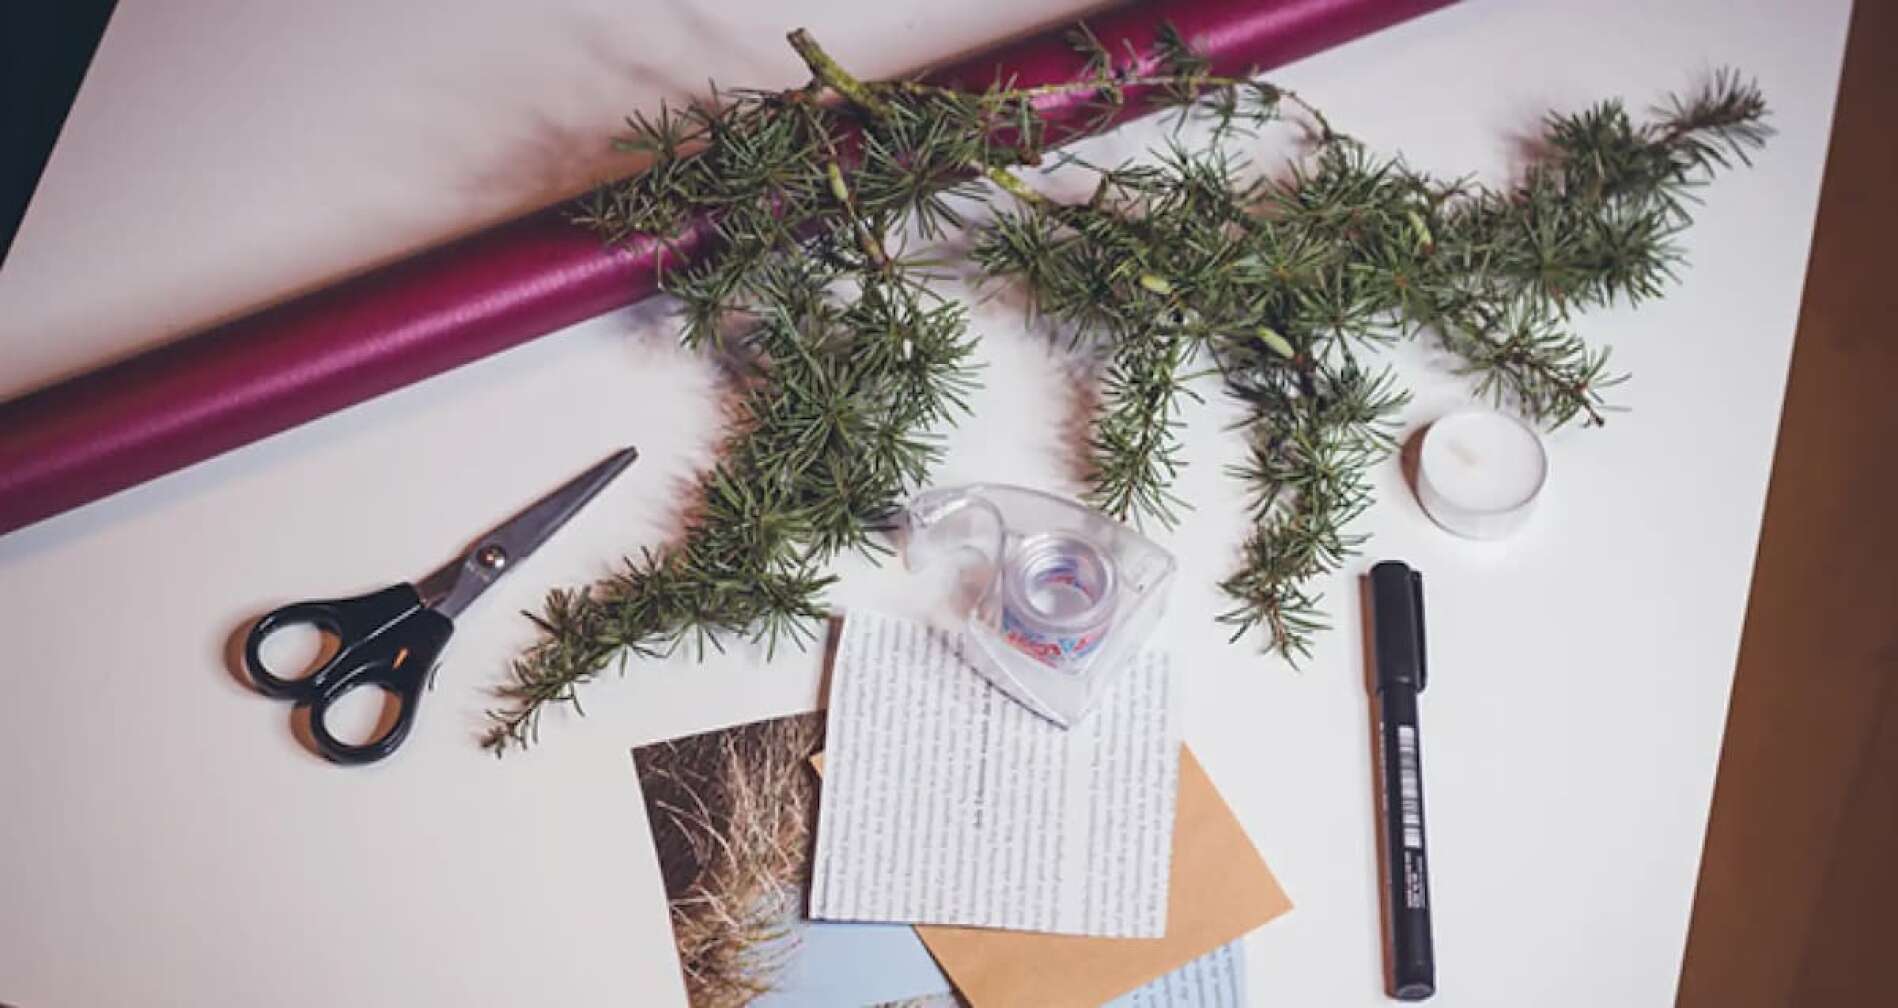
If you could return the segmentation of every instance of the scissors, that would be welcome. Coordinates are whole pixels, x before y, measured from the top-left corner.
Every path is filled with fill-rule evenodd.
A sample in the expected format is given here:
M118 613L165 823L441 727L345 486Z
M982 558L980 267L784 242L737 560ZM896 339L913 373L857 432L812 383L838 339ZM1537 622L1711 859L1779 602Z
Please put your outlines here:
M243 655L247 672L261 693L309 709L311 734L321 755L339 764L361 764L386 758L403 742L414 721L417 705L460 613L491 584L539 546L637 458L636 450L630 447L613 454L476 540L465 553L417 583L401 583L357 597L292 603L262 615L246 637ZM377 687L399 702L399 710L375 738L356 744L341 742L327 727L326 714L341 697L360 687ZM313 626L338 645L334 655L300 678L281 678L263 663L259 649L270 635L291 626Z

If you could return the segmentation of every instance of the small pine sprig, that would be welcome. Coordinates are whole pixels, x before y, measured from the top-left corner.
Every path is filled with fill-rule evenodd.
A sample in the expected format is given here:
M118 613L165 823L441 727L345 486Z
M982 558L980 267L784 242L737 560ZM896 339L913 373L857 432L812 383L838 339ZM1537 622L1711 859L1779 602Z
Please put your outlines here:
M720 461L698 481L697 508L680 543L646 555L591 589L553 593L536 623L543 637L514 663L485 744L498 752L534 739L541 713L552 703L578 704L577 689L618 658L663 656L681 646L720 649L728 638L749 638L773 649L781 643L808 644L826 611L821 593L835 579L823 572L826 561L845 550L878 550L868 527L921 486L941 449L928 433L965 408L972 345L961 306L933 301L916 283L875 273L860 278L854 297L843 301L830 289L840 271L818 261L779 256L760 266L757 282L774 292L754 323L728 337L755 358L762 380L751 383Z

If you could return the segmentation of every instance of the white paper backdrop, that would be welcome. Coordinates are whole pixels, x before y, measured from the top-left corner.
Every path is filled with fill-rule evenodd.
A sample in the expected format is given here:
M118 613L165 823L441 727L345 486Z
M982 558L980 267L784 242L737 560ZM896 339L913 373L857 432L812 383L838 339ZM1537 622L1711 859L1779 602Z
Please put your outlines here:
M587 718L552 715L540 748L497 762L474 747L487 688L531 633L515 612L673 530L679 493L716 438L713 371L675 347L662 305L602 318L0 539L0 1000L30 1006L126 1004L672 1004L683 996L627 749L633 744L814 706L817 655L641 663L586 690ZM1434 530L1386 466L1369 557L1404 557L1428 575L1432 678L1423 709L1442 1006L1664 1004L1673 998L1835 91L1847 3L1468 3L1275 73L1355 134L1440 172L1504 179L1541 111L1624 94L1636 108L1724 63L1759 75L1782 131L1755 167L1710 189L1682 288L1660 304L1590 315L1581 325L1637 377L1619 395L1633 413L1553 438L1553 483L1533 527L1509 544L1469 545ZM120 6L0 280L0 394L10 394L570 191L611 168L597 143L624 111L720 81L775 86L799 77L782 32L802 23L865 74L897 72L1069 13L1081 4L661 3L350 2L315 5L185 0ZM1185 561L1167 629L1185 675L1185 734L1299 906L1248 942L1256 1004L1381 1005L1370 768L1355 589L1345 576L1326 587L1339 623L1303 672L1224 640L1217 587L1244 529L1228 405L1215 398L1191 417L1191 465L1178 488L1198 509L1167 541ZM640 464L463 620L420 726L397 760L357 772L325 766L294 743L283 712L223 671L228 636L262 607L423 574L478 529L625 441L642 447ZM986 384L940 471L942 481L1009 480L1071 491L1070 393L1056 356L1002 303L979 306ZM1461 386L1420 349L1397 355L1417 392L1412 427L1459 401ZM836 600L891 603L902 575L848 563ZM1136 125L1095 146L1130 155L1158 135Z

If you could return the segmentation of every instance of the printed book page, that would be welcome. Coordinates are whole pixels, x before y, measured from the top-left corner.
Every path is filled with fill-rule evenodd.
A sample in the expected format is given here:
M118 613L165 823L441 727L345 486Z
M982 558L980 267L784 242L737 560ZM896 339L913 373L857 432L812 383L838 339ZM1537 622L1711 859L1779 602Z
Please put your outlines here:
M962 656L958 636L863 609L846 616L831 675L825 766L810 898L811 918L952 925L1109 937L1156 938L1165 935L1179 753L1170 666L1164 654L1145 653L1107 686L1096 710L1067 730L1039 717L989 684Z

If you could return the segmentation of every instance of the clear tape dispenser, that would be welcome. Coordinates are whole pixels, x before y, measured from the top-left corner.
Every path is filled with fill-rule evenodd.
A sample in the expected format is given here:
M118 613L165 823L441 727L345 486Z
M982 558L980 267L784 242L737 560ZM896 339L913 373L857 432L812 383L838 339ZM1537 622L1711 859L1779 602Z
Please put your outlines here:
M988 680L1036 713L1066 728L1086 715L1108 681L1129 663L1150 635L1161 614L1176 565L1175 557L1137 532L1076 501L1022 487L1002 484L976 484L928 491L915 497L907 508L906 565L913 570L975 561L965 592L955 602L971 649L965 655Z

